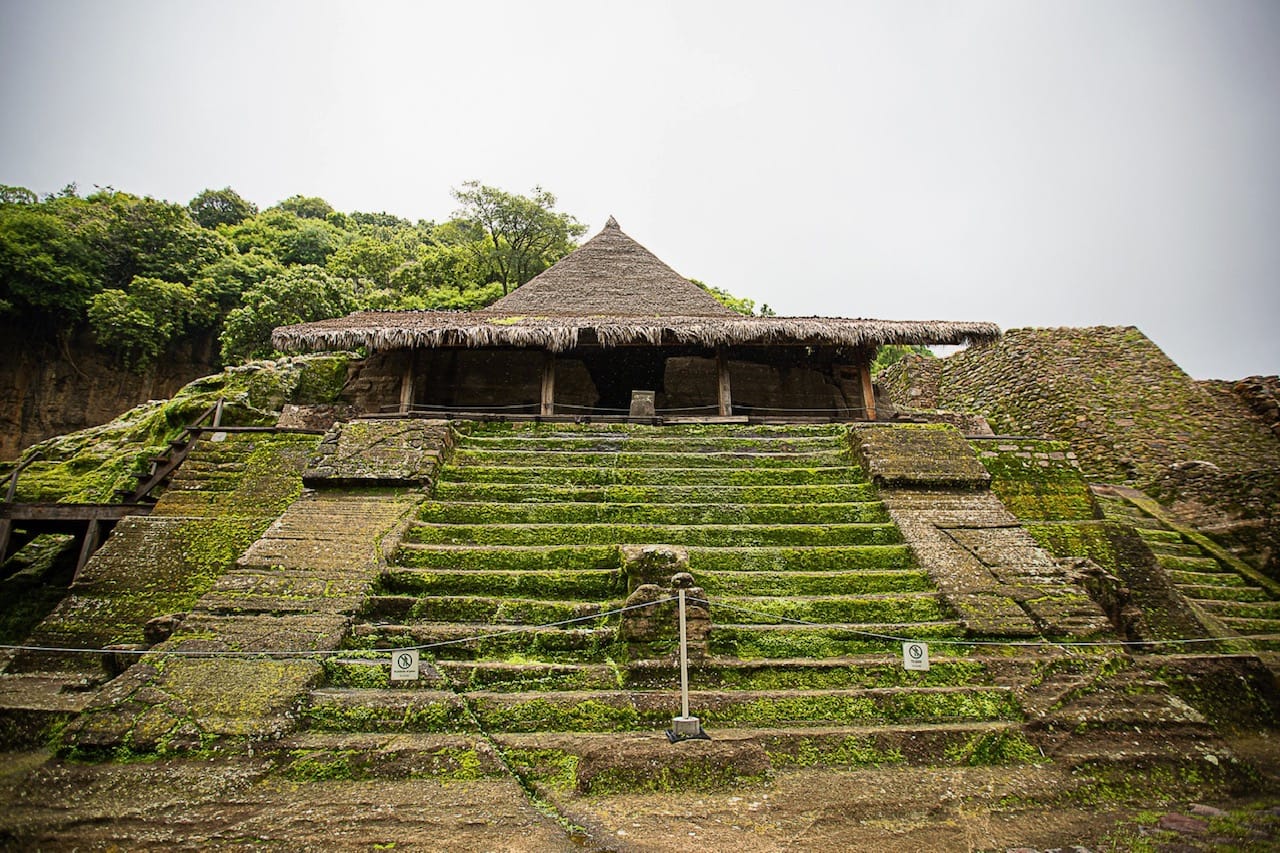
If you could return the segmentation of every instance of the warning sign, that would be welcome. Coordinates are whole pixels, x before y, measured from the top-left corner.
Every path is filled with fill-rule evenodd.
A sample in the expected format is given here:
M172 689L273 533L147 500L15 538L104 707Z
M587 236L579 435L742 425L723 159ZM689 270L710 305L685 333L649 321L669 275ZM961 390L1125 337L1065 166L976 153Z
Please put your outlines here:
M927 644L916 642L905 642L903 646L904 669L911 671L928 671L930 667Z
M411 681L419 679L419 651L415 649L398 651L392 653L391 673L390 677L391 681Z

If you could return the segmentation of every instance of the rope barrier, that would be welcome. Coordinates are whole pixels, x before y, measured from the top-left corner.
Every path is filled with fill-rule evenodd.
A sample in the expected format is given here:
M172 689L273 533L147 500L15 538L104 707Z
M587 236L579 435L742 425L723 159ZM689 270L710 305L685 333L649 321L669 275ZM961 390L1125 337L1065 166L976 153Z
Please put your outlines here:
M88 654L116 654L138 656L167 656L201 658L272 658L333 657L358 653L391 654L398 651L423 651L552 628L557 628L604 619L631 611L677 601L677 597L671 597L557 621L423 644L369 649L221 651L217 650L168 650L156 647L141 649L64 647L8 644L0 644L0 651ZM1239 641L1280 639L1280 634L1254 634L1229 637L1115 641L1060 641L976 640L939 637L915 638L850 628L849 633L893 643L922 643L937 645L1024 648L1074 648L1171 646ZM727 609L803 627L830 628L830 624L798 619L738 605L689 597L686 602L717 609Z

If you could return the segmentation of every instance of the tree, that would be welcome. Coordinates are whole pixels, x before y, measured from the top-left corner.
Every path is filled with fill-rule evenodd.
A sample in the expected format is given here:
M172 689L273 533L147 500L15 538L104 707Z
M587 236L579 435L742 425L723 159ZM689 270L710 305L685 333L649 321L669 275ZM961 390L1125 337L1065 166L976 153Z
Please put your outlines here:
M326 267L334 275L375 288L386 288L390 286L393 272L406 261L406 254L399 246L373 237L358 237L330 254Z
M291 213L302 219L314 219L323 220L335 212L333 207L322 198L294 195L278 203L274 208Z
M88 300L101 288L101 264L89 245L64 217L57 214L48 203L0 205L0 309L38 327L64 330L82 320Z
M242 306L229 312L225 319L220 339L223 362L232 363L251 358L270 356L274 351L269 340L274 327L342 316L356 309L357 305L350 283L335 277L319 266L302 265L289 268L251 287L241 295Z
M535 276L574 248L574 240L585 232L585 227L572 216L554 211L555 196L536 186L531 197L513 194L469 180L452 194L462 206L455 214L457 239L473 253L478 265L488 272L487 280L501 283L504 294Z
M206 189L188 203L188 209L192 218L203 228L211 229L221 225L235 225L258 213L257 207L243 198L228 186L220 190Z
M873 375L910 355L914 355L926 358L932 358L936 357L928 347L923 345L895 345L891 344L880 346L869 369Z
M195 321L200 313L200 302L192 288L185 285L153 278L137 277L130 284L128 291L111 288L94 295L88 307L88 318L96 338L101 345L117 352L128 366L137 369L153 364L172 342Z
M24 187L0 184L0 204L34 204L38 202L38 196L32 191Z

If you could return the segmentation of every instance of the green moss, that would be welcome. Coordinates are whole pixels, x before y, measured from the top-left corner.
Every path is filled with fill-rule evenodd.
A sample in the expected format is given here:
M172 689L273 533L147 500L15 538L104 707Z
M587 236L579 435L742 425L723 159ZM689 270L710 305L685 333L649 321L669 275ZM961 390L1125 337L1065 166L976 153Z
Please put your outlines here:
M768 771L754 773L737 768L734 764L695 759L676 763L664 763L656 767L609 767L595 774L581 786L591 796L606 796L616 794L633 794L639 792L668 793L693 791L708 792L765 784L769 777Z
M1019 519L1038 521L1063 521L1100 518L1101 513L1080 471L1063 458L1070 448L1066 442L1036 441L1017 439L1017 451L999 451L1000 441L982 441L976 443L980 460L991 476L991 488L1001 500Z
M889 596L880 597L774 598L717 598L711 601L712 620L717 623L777 624L788 622L804 622L826 624L879 622L884 623L909 623L937 621L948 617L937 597L928 595Z
M699 716L707 724L728 724L754 726L770 726L792 724L829 724L844 725L938 721L1017 719L1021 715L1016 702L1007 691L976 689L951 691L912 691L864 694L821 694L769 696L700 711Z
M690 568L695 574L714 571L727 572L863 571L879 569L897 570L916 568L915 558L908 545L899 544L874 545L853 545L797 547L791 546L708 548L690 547L689 552Z
M963 743L948 746L944 753L949 762L964 766L990 766L1039 763L1046 760L1040 750L1029 742L1023 732L1013 731L977 733Z
M292 781L306 783L339 780L353 780L367 777L364 772L357 772L353 760L360 754L353 750L343 750L331 752L322 752L307 750L295 750L289 753L291 761L281 770L281 775Z
M445 594L507 596L526 598L606 600L626 594L625 576L618 570L546 571L419 571L394 569L386 572L380 583L380 591L399 594L440 595Z
M306 360L302 365L295 388L290 396L292 402L304 404L321 404L332 403L338 400L345 383L351 358L348 354L316 356Z
M775 768L804 767L874 767L902 764L905 760L900 749L880 749L871 738L848 736L834 742L825 739L805 738L766 750L771 763Z
M578 755L557 749L538 749L516 748L504 750L504 757L509 765L526 783L545 785L556 791L568 791L576 788L577 774L580 759Z
M901 534L893 524L766 525L670 526L653 525L553 524L532 526L510 525L445 525L437 526L415 523L406 533L406 541L424 544L460 544L542 546L574 541L584 544L603 545L617 543L645 544L650 543L713 547L800 545L806 546L895 544L901 541Z
M415 697L409 702L362 705L350 705L324 702L311 705L302 711L302 719L312 729L324 731L369 732L397 732L401 731L443 733L470 731L474 728L462 702L452 699L429 699L425 697Z
M599 732L633 731L640 726L640 715L635 706L626 701L615 704L591 698L570 704L542 698L519 701L498 701L485 697L472 697L475 712L485 729L492 731L518 732L555 731Z
M589 546L577 545L554 545L547 547L532 547L497 551L482 547L437 549L412 547L412 543L407 543L396 552L395 563L400 566L449 571L485 571L490 572L537 571L568 576L577 571L608 569L619 570L621 562L617 547L613 544ZM386 577L407 585L401 591L427 591L426 587L416 585L434 583L429 577L390 572Z

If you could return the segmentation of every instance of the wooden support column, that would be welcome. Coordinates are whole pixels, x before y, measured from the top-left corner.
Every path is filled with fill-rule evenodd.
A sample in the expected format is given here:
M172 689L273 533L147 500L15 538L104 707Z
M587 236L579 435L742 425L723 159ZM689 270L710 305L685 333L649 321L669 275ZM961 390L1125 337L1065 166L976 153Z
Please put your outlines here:
M12 531L12 520L7 519L0 519L0 563L3 563L5 559L9 556L8 552Z
M725 417L732 416L732 399L730 377L727 357L723 348L716 348L716 360L718 379L718 399L719 415Z
M72 582L74 584L85 566L98 547L101 531L101 522L95 519L87 522L86 530Z
M864 360L859 365L859 370L864 408L864 417L868 420L876 421L876 413L874 397L874 390L869 363Z
M414 368L416 360L416 352L410 349L402 378L400 393L399 410L400 414L406 414L411 411L414 399Z
M555 372L555 354L548 349L544 354L541 388L541 416L554 416Z

